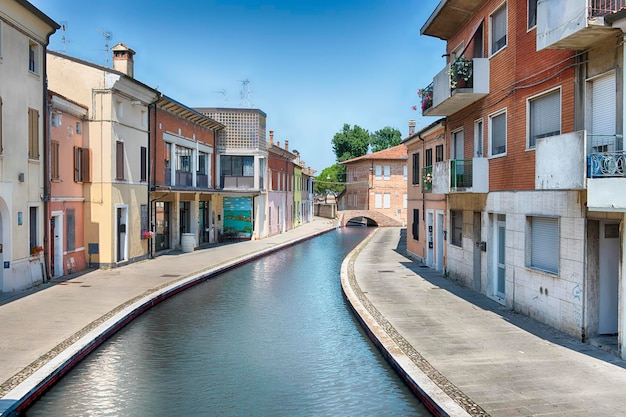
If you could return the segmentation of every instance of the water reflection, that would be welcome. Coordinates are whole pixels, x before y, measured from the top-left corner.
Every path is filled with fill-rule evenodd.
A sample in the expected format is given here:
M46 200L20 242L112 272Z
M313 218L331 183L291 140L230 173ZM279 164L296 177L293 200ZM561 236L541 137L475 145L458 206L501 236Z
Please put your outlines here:
M387 365L354 321L341 295L339 267L346 254L372 230L365 228L348 228L330 233L240 267L176 296L147 312L113 337L74 369L27 412L28 416L239 416L388 415L418 416L429 414Z

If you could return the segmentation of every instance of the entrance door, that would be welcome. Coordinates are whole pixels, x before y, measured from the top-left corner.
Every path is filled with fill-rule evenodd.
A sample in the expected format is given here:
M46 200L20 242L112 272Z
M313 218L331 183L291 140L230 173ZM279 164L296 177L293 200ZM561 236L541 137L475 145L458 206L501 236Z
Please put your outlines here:
M505 215L498 214L495 223L493 244L495 252L494 255L494 295L504 300L505 296L506 269L505 264L505 239L506 235L505 230Z
M430 267L434 267L434 215L432 209L427 211L426 226L427 237L426 241L427 243L426 254L427 254L426 259L426 264Z
M600 229L599 256L599 301L598 334L605 335L618 334L618 303L619 281L620 237L618 223L608 223L600 222Z
M51 230L53 238L52 252L51 256L52 264L52 271L53 277L58 277L64 275L63 264L63 245L62 243L64 238L63 233L63 218L62 214L53 213L51 221Z
M117 228L117 249L116 253L117 257L116 261L118 262L126 260L126 253L127 221L127 208L116 208Z
M443 271L444 265L444 241L443 237L444 223L444 215L443 211L437 211L436 216L436 231L435 235L436 237L435 241L436 245L436 271Z
M190 227L191 223L190 216L191 215L190 210L190 202L181 201L179 205L179 244L182 245L182 237L183 233L190 233Z
M473 288L477 291L481 292L481 240L482 242L481 233L481 212L474 212L473 217L473 235L474 239L473 256Z

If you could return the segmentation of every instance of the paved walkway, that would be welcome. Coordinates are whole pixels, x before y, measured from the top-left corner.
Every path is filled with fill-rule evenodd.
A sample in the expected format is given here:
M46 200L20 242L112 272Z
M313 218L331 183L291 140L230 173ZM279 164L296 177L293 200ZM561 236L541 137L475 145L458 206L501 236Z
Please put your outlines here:
M74 363L96 347L102 334L112 333L142 311L146 310L157 300L162 299L189 286L207 276L267 253L333 229L336 222L316 217L312 222L285 233L260 240L247 241L217 246L189 253L175 253L109 270L95 270L70 279L54 280L33 290L0 295L0 416L7 414L25 399L58 379L59 370L69 363Z
M430 269L421 267L406 257L405 228L381 228L345 260L342 269L342 285L351 304L388 352L391 359L399 364L409 379L417 383L437 414L458 416L626 416L626 362L608 353L583 343L523 315L517 314L472 290L461 288Z

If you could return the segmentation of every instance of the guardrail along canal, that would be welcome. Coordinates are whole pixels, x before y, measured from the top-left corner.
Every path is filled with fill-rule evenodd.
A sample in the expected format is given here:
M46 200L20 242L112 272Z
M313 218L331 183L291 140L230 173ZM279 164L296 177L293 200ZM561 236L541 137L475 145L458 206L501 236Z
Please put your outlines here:
M234 269L173 297L143 314L106 342L73 369L26 412L27 416L254 416L370 415L427 416L428 412L384 360L352 316L341 293L340 268L343 259L372 229L358 227L339 229Z

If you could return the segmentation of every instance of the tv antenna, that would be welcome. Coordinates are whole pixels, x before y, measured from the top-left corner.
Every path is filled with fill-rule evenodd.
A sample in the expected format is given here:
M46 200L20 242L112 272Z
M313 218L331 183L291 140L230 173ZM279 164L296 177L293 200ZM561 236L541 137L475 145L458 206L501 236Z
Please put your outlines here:
M65 36L67 28L67 22L63 21L59 23L61 23L61 27L62 33L61 42L63 46L63 53L66 54L66 47L68 42L72 42L70 41L68 41Z
M99 31L103 36L105 39L105 46L106 62L106 66L109 67L109 42L112 36L112 33L99 29Z
M239 81L241 82L240 98L241 100L241 106L250 108L252 107L251 98L250 81L247 79Z

